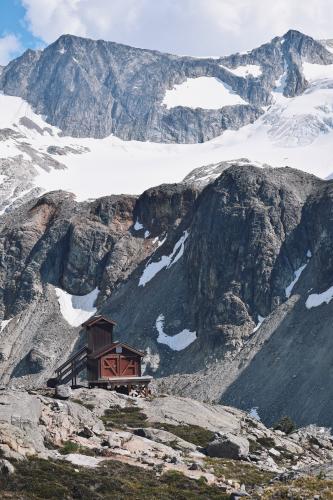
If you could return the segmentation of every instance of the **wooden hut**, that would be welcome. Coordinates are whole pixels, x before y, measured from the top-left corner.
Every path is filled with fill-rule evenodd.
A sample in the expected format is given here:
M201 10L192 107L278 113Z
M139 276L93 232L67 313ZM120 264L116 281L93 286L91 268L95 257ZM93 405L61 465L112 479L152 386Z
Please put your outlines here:
M103 316L94 316L87 321L82 325L86 332L87 340L87 344L57 369L57 377L56 379L58 384L65 383L72 379L72 386L77 385L77 376L83 369L87 369L87 379L89 387L101 387L118 390L129 393L133 388L137 388L138 392L143 392L148 393L148 385L152 378L151 376L142 376L141 364L144 353L125 343L113 340L115 322Z

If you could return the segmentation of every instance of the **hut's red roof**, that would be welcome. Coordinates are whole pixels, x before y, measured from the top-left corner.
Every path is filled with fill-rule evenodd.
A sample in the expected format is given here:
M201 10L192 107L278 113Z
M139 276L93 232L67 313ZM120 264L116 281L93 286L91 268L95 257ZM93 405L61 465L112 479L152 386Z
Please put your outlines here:
M81 326L85 327L89 327L97 323L102 322L106 322L115 326L117 324L114 320L104 317L106 316L100 315L96 315L98 316L93 316L83 323Z
M105 346L98 351L94 352L90 357L94 359L100 358L102 356L115 348L115 347L119 346L123 347L132 352L133 352L141 357L144 357L145 353L134 348L126 343L120 342L113 342L113 343L107 346Z

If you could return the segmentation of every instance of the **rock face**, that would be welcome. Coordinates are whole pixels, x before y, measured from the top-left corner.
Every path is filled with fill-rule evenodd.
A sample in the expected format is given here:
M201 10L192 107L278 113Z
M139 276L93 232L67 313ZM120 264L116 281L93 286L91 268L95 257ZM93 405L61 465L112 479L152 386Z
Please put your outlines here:
M123 139L162 142L202 142L217 136L227 129L235 129L252 122L263 113L262 107L272 103L272 90L279 86L277 82L283 77L285 81L284 95L290 97L300 94L309 86L302 71L302 60L312 63L327 64L333 63L333 55L320 43L292 29L282 37L276 37L270 42L245 54L237 54L217 59L201 59L175 56L154 51L138 49L102 40L95 41L68 35L61 36L58 40L42 51L29 50L2 70L0 77L0 89L8 95L20 96L28 101L38 113L46 116L48 122L59 127L64 133L71 136L100 138L113 134ZM243 99L244 104L230 105L227 99L225 105L216 110L179 106L168 109L163 103L165 92L193 77L215 77L225 84L227 90L237 94ZM253 75L242 75L234 70L248 65L256 65L260 69Z
M102 460L117 460L154 470L159 473L169 470L175 470L193 478L205 477L210 482L218 482L212 471L212 463L206 462L202 447L191 442L194 437L192 430L213 430L216 434L214 440L206 445L208 456L245 460L248 467L252 466L255 473L261 470L277 473L300 475L309 468L318 468L332 460L333 454L332 437L329 430L312 426L299 430L288 436L268 428L242 411L230 407L204 404L187 398L167 397L157 397L152 400L142 400L99 389L77 389L67 401L60 401L35 391L31 393L15 390L1 391L0 400L2 410L0 425L0 450L3 458L0 462L0 470L8 475L14 472L10 460L21 460L33 455L43 458L66 459L77 465L96 466ZM126 410L137 409L147 417L148 427L141 429L126 424ZM120 407L124 413L124 422L105 428L100 417L105 410L119 412ZM177 426L188 428L188 442L178 437ZM172 421L173 432L161 431L158 426ZM198 413L199 421L193 425L194 407ZM66 454L68 442L76 453ZM233 486L233 481L228 481L229 488Z
M329 299L318 307L306 307L309 296L329 290L333 279L331 211L333 183L289 168L276 169L256 167L245 161L220 165L221 174L205 187L199 188L188 180L178 185L164 185L148 190L141 197L113 196L78 204L69 193L54 192L29 202L3 217L1 223L0 307L4 320L0 334L1 357L0 370L2 383L32 387L55 375L53 370L85 342L79 324L73 324L60 307L59 289L73 297L86 295L97 289L94 307L88 315L96 310L118 321L115 337L146 351L144 366L146 373L169 377L158 382L164 391L173 391L206 400L223 401L245 409L257 408L263 421L272 423L287 414L303 425L315 422L331 426L330 402L310 388L320 386L330 395L332 385L323 377L330 366L331 328L330 319L332 304Z

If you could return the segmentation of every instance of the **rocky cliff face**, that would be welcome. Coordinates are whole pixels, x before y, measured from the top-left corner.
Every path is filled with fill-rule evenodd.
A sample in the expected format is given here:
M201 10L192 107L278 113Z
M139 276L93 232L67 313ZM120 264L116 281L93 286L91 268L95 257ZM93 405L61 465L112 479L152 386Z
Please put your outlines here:
M235 129L252 122L263 113L262 107L273 103L272 91L280 88L281 79L285 80L283 95L290 97L303 93L308 85L302 70L302 62L333 64L333 54L326 49L324 45L301 33L291 30L282 37L276 37L270 42L245 54L237 54L217 59L201 59L175 56L154 51L138 49L100 40L96 41L65 35L41 52L29 50L4 68L0 76L0 89L7 94L21 97L28 101L38 113L44 115L49 123L58 127L68 136L101 138L113 134L125 140L134 139L144 141L189 143L202 142L217 136L227 129ZM163 102L167 91L191 78L208 77L222 82L226 91L241 98L242 104L229 104L228 100L218 109L203 109L205 106L191 107L182 104L168 108ZM249 66L256 69L253 73L244 71Z
M104 137L112 133L120 138L167 142L201 142L254 121L279 94L289 97L312 95L317 84L306 81L303 64L331 65L333 58L326 42L320 43L296 31L291 31L250 52L217 59L196 59L131 48L108 42L87 40L65 35L41 52L29 51L0 71L0 89L8 95L21 96L62 131L51 128L29 110L0 131L0 211L0 379L2 384L29 387L44 384L61 362L86 341L79 325L96 311L112 317L118 322L115 336L146 351L144 370L157 376L163 389L211 401L223 401L247 410L257 406L260 415L268 424L289 413L299 424L317 423L332 426L331 368L333 283L332 237L333 183L296 170L255 165L245 159L218 163L194 170L180 184L164 184L147 190L140 196L118 195L80 202L72 195L59 190L46 194L35 179L42 170L64 170L67 155L89 154L88 146L60 140L60 133L81 137ZM244 104L228 104L214 110L187 106L165 106L164 99L170 89L201 77L217 79L228 94L243 100ZM331 130L330 109L319 99L331 87L331 79L321 81L318 97L301 115L300 144L305 145ZM293 106L283 118L283 105L264 117L270 123L273 140L282 140L293 119Z
M258 406L260 414L268 423L287 413L303 424L315 421L331 426L328 398L322 398L318 386L329 395L331 385L326 375L330 369L331 326L330 322L332 273L332 183L289 168L277 169L255 167L244 162L222 166L221 176L203 188L196 187L187 181L178 185L164 185L149 190L139 197L113 196L90 202L77 203L70 194L54 192L24 205L2 219L1 236L1 307L4 319L0 336L2 356L0 365L2 381L14 385L43 383L59 362L84 342L78 325L71 324L61 306L58 288L74 296L86 296L96 288L100 291L96 305L99 311L114 318L118 323L115 336L146 351L145 365L147 372L167 377L164 388L204 399L225 401L246 409Z

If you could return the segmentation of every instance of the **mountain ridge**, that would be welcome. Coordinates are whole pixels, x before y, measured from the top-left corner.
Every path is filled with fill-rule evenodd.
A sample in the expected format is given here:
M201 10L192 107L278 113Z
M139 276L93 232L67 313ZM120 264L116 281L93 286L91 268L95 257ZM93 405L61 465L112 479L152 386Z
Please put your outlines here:
M122 139L161 142L193 143L207 141L229 129L237 129L256 120L263 112L262 107L272 103L272 91L276 82L287 66L287 75L283 94L289 97L301 94L308 86L300 68L302 57L306 57L310 63L333 64L333 54L317 41L299 32L290 30L282 37L276 37L272 41L246 53L211 59L172 55L146 49L133 48L113 42L97 41L69 35L64 35L40 52L27 51L19 58L8 64L0 74L0 88L4 93L24 98L32 105L36 112L46 116L49 123L62 129L63 133L78 137L94 137L99 138L114 134ZM229 105L227 98L224 106L217 110L178 106L167 108L163 104L166 92L190 80L203 78L217 78L221 85L221 91L234 92L244 100L244 104ZM258 78L238 76L232 73L233 67L259 63L262 73Z
M30 51L1 71L0 160L0 286L0 383L31 388L45 384L57 365L84 343L77 304L86 303L85 315L98 311L118 320L117 337L147 351L143 367L173 391L216 402L223 400L247 410L256 406L265 422L273 422L288 412L297 422L331 424L331 406L316 394L309 396L309 388L321 387L331 395L330 371L332 258L332 183L309 174L331 175L333 112L333 54L317 41L293 30L248 53L208 60L173 56L65 36L39 54ZM68 136L70 126L80 135L82 122L88 132L114 129L124 138L140 137L140 141L126 141L114 136L99 139ZM215 98L227 100L228 105L219 109L196 109L198 98L207 97L208 81ZM123 186L138 195L123 195ZM221 136L202 144L198 143L223 132ZM239 104L240 100L252 99L252 105ZM198 81L207 91L197 92ZM294 159L299 170L290 168Z

